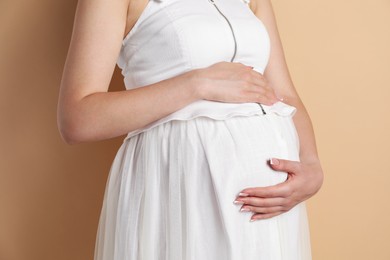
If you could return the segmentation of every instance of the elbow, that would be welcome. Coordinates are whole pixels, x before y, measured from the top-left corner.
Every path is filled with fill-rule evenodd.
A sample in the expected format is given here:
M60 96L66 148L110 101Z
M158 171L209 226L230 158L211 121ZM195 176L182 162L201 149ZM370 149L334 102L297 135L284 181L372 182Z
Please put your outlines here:
M85 108L81 103L80 99L69 99L71 98L64 99L61 95L57 105L57 127L61 138L63 142L69 145L73 145L83 143L92 140L91 135L93 134L93 130L90 126L91 123L88 117L85 113Z
M87 115L84 108L75 102L69 103L65 106L60 101L57 108L57 127L61 138L65 143L69 145L73 145L92 141L96 141L95 136L96 132L94 127L92 126L94 122L91 120L90 115Z
M65 143L69 145L73 145L81 143L78 139L73 136L72 133L67 132L63 130L60 130L60 134L61 138L64 142Z
M80 139L78 134L76 130L72 127L68 126L68 125L63 123L59 123L58 125L58 129L62 140L63 140L63 142L69 145L73 145L77 144L82 143L81 139Z
M57 117L57 125L61 138L66 144L71 145L79 144L84 142L84 140L82 134L82 129L81 124L79 124L73 119L68 116L66 116L59 114Z

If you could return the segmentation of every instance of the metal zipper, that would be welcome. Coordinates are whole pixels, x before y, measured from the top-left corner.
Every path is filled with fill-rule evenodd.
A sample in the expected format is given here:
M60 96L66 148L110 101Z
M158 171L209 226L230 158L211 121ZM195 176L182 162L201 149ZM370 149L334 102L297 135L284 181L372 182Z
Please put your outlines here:
M261 109L263 114L265 115L266 113L261 103L257 103L260 107Z
M224 17L228 24L231 30L233 36L234 42L234 53L230 61L231 62L233 61L236 55L237 49L237 43L235 35L231 24L227 17L223 14L217 6L215 2L215 0L207 0L211 3L212 3L219 13ZM262 112L265 116L266 113L261 103L257 103L260 107L262 111Z
M214 5L214 6L223 17L224 17L228 24L231 30L233 36L234 42L234 47L235 45L234 52L233 57L232 57L230 62L232 62L234 59L236 55L237 49L237 44L234 32L232 26L227 18L220 10L217 6L214 0L210 0L208 1Z

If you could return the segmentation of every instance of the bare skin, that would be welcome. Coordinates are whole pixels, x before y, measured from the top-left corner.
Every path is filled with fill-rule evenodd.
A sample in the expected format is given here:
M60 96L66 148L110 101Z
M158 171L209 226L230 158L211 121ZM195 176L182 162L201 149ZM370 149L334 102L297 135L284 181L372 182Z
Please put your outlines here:
M289 178L284 182L273 186L263 187L249 187L240 191L246 195L235 198L240 202L245 204L240 208L247 208L253 212L251 220L265 219L276 216L288 211L299 203L311 197L318 192L322 185L324 177L316 146L315 137L310 117L295 88L288 70L281 41L277 27L276 20L270 0L251 0L250 6L255 15L264 23L270 35L271 41L271 54L269 64L264 72L264 76L277 94L283 98L283 102L295 106L298 110L293 118L300 140L300 162L284 160L273 160L275 164L268 164L275 170L287 172Z
M64 70L61 84L58 108L58 123L63 139L70 144L108 139L122 135L144 126L186 106L191 103L202 98L204 85L213 85L213 93L211 98L234 102L248 100L270 104L270 98L275 102L277 100L271 88L266 85L264 78L261 74L240 63L223 62L206 69L196 69L172 78L167 79L141 88L115 92L107 92L125 33L128 0L117 0L113 2L106 0L80 0L78 3L72 37ZM207 69L207 73L202 72Z
M299 163L288 161L283 163L283 169L289 170L291 178L282 187L250 188L244 190L250 195L239 199L252 199L245 204L254 211L265 212L264 218L280 214L297 203L308 198L317 192L322 183L322 173L315 146L314 135L309 117L293 86L287 70L272 13L272 9L268 8L269 0L253 0L263 7L256 15L261 15L271 35L273 49L269 66L263 75L240 63L220 62L206 68L196 69L168 79L135 89L112 92L107 92L123 40L146 5L147 0L79 0L76 13L72 37L61 83L57 114L59 130L64 141L69 144L103 140L123 135L168 115L199 99L203 99L237 103L244 102L257 102L270 105L278 101L278 97L283 97L285 102L295 106L299 109L294 118L300 138L302 161L292 171L290 165ZM284 200L274 200L275 196Z

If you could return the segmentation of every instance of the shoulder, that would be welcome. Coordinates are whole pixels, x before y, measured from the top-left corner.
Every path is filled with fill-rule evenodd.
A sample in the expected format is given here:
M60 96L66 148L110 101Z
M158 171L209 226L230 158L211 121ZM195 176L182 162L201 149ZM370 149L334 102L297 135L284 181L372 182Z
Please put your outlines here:
M269 0L245 0L247 1L250 8L254 14L258 13L261 8L264 4L264 3L268 3L271 1Z
M254 14L256 11L256 0L247 0L249 8L251 9Z

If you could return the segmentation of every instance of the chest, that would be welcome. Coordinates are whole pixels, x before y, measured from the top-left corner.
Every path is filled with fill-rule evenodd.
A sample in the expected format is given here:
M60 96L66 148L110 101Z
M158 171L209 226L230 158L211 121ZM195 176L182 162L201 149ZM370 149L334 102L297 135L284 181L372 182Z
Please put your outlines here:
M264 69L269 57L270 43L268 33L262 21L257 18L244 0L150 0L129 34L124 39L119 62L119 66L123 68L127 67L131 72L144 77L149 73L155 75L167 74L174 75L187 70L204 67L220 61L240 62L257 67L260 71Z

